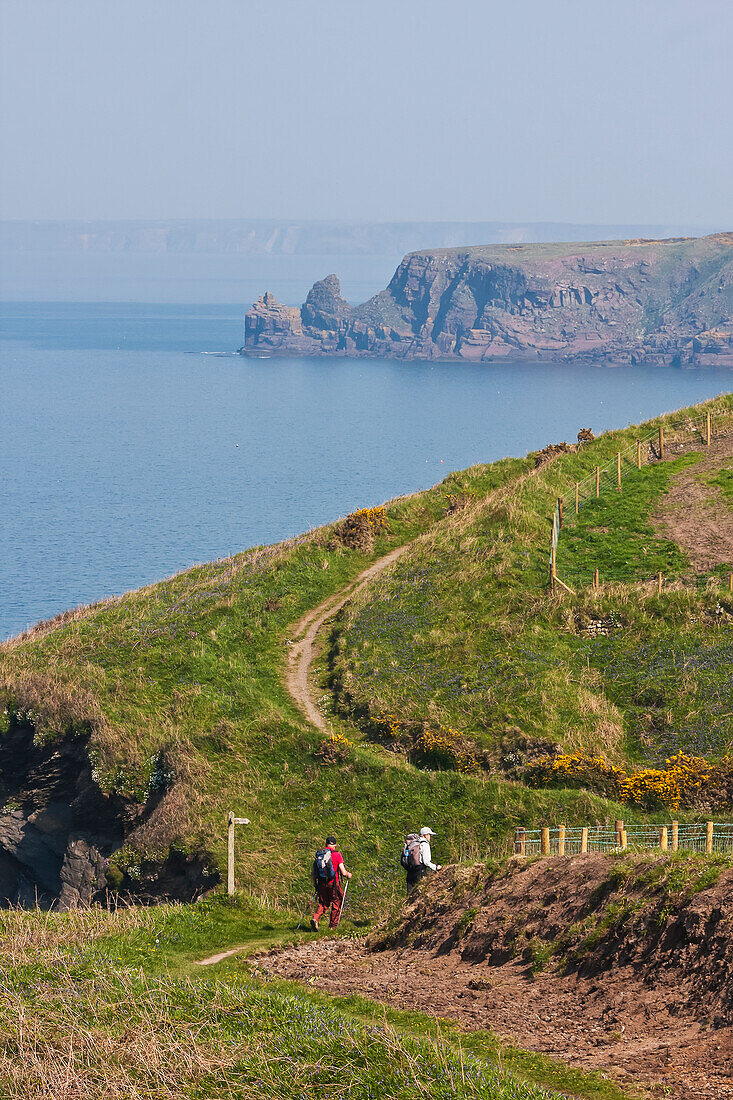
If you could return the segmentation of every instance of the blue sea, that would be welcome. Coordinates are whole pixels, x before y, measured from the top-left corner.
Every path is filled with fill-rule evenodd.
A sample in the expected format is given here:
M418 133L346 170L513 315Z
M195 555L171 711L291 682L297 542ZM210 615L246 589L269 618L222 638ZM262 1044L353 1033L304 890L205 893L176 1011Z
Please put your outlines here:
M157 580L190 565L284 538L364 506L434 484L452 470L541 447L550 441L573 440L580 426L601 432L731 390L733 372L722 369L403 363L391 361L243 358L235 352L243 340L243 305L130 302L7 302L2 308L0 380L3 408L0 458L4 527L0 551L0 638L66 609Z

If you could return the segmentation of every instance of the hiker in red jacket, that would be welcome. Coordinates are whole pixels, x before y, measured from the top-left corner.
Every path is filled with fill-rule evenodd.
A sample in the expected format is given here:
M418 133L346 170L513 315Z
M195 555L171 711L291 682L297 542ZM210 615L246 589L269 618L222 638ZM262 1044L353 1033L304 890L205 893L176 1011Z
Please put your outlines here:
M346 868L342 854L336 850L336 838L330 835L326 840L324 849L319 849L316 853L312 869L312 878L319 903L310 922L312 931L318 931L320 918L330 909L329 928L335 928L339 922L344 893L343 888L343 879L351 879L352 875Z

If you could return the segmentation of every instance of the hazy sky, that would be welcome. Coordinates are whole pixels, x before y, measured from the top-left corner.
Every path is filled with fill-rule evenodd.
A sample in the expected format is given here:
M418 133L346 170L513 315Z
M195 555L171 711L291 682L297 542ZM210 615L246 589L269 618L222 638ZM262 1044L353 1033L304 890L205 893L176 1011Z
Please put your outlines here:
M573 222L681 222L733 227L733 0L339 0L0 0L1 216L8 218L345 218L383 220L557 220Z

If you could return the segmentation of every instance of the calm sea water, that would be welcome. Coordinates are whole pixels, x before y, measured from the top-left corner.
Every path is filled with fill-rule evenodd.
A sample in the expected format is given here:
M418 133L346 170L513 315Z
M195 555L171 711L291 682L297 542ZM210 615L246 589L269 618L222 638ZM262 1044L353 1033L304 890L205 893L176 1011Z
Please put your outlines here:
M294 534L363 506L436 483L451 470L573 438L581 425L601 431L716 395L731 388L732 371L655 368L440 364L298 359L244 359L233 352L242 342L242 310L232 306L107 303L5 304L0 374L4 418L0 446L4 528L0 551L0 638L67 608L149 582L191 565Z

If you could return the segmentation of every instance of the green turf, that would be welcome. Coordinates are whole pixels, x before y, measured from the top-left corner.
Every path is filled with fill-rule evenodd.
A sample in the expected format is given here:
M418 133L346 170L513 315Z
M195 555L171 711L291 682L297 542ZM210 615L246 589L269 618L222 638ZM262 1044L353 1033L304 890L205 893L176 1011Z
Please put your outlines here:
M609 488L600 499L592 499L583 505L577 517L571 516L561 533L558 549L558 568L561 576L572 586L588 585L592 582L594 570L599 569L601 582L624 581L630 582L652 577L661 571L668 582L690 572L690 565L685 555L675 543L657 536L650 519L671 482L679 471L699 461L703 453L697 452L660 464L625 471L621 493Z
M651 428L651 424L602 437L576 454L561 455L548 469L490 497L483 508L436 526L420 538L395 567L352 600L333 631L331 646L332 681L342 708L368 732L381 712L404 722L421 722L462 732L491 770L521 768L546 742L601 753L620 764L656 763L677 750L721 757L733 744L733 687L730 675L732 602L719 580L701 578L690 587L675 587L675 578L694 579L684 554L673 544L656 537L649 520L676 472L698 461L701 453L685 454L662 465L626 470L621 494L606 486L601 500L584 503L577 520L570 516L557 546L560 576L577 587L575 596L561 591L555 600L546 598L548 521L555 498ZM661 569L665 576L663 595L644 580ZM600 569L602 587L597 593L582 584Z
M722 490L724 497L729 504L733 507L733 469L723 469L715 476L709 479L711 484Z
M406 1100L418 1095L430 1100L461 1096L491 1100L537 1100L550 1095L543 1086L590 1100L621 1100L631 1096L597 1073L587 1074L504 1044L489 1032L464 1033L449 1022L387 1008L359 997L332 998L287 982L267 980L240 955L203 970L192 961L235 942L251 950L292 935L293 914L263 908L262 904L214 899L197 905L164 907L113 914L99 912L64 914L0 913L0 939L4 952L3 993L0 1017L6 1061L0 1064L0 1091L9 1097L28 1096L41 1080L48 1095L62 1095L63 1086L82 1096L207 1100L284 1097L288 1100Z

